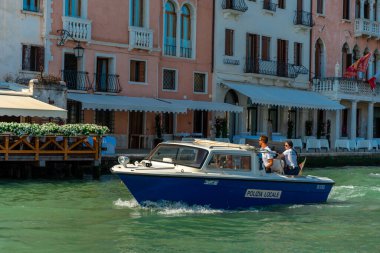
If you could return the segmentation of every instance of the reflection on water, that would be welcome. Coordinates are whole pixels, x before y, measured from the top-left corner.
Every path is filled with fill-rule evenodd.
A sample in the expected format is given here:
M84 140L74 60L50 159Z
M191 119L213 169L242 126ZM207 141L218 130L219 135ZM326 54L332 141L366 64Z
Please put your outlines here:
M330 177L336 181L327 203L314 205L292 205L276 206L239 211L230 211L216 210L200 206L188 206L181 203L148 203L143 207L139 206L121 182L115 176L105 176L99 181L86 180L65 182L45 181L23 181L1 182L0 200L0 252L162 252L380 252L378 232L380 228L380 168L347 167L340 169L318 169L306 171L305 174Z

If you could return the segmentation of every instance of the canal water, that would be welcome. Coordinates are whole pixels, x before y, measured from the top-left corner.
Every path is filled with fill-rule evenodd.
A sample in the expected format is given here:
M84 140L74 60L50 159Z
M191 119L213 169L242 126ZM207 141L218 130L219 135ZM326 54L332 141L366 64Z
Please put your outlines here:
M102 176L101 181L93 181L90 177L80 181L0 181L0 252L30 253L37 252L89 252L94 253L121 252L272 252L380 252L380 167L346 167L337 169L330 168L306 170L305 174L324 176L333 178L336 182L327 204L279 206L241 211L229 211L213 210L201 207L189 207L177 204L170 205L156 204L143 208L139 207L127 190L114 175Z

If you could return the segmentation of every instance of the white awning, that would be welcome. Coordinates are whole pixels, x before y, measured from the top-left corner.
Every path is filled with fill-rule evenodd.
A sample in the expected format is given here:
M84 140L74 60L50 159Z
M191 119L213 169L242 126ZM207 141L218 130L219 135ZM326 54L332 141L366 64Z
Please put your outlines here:
M244 109L240 106L238 106L226 103L216 102L203 101L185 100L164 99L160 99L160 100L164 100L170 102L175 107L181 107L186 109L187 110L198 110L207 111L226 112L230 112L241 113Z
M19 117L19 116L28 117L28 116L33 117L49 117L67 119L67 111L63 109L38 100L28 96L20 96L4 95L0 95L0 115L14 116Z
M186 109L182 107L178 107L174 106L169 102L153 98L137 97L106 95L85 94L81 93L68 93L68 99L74 100L82 103L82 109L91 110L99 110L122 111L133 111L156 112L163 112L182 113L186 113Z
M346 108L338 102L331 100L324 96L318 93L310 91L301 90L294 88L290 88L270 86L263 85L249 84L241 84L228 82L221 84L227 86L232 89L251 98L252 102L253 103L269 105L275 105L289 107L293 107L313 109L330 110L340 110Z

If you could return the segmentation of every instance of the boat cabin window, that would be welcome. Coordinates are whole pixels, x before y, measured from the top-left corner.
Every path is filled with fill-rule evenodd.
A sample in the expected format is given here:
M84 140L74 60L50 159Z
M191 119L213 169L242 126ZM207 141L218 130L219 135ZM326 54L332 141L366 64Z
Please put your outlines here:
M201 168L202 165L206 157L207 157L208 151L206 150L193 147L189 147L172 145L159 145L152 155L148 159L152 161L167 162L171 162L180 165L188 166L192 167Z
M213 155L208 165L209 170L210 169L228 169L239 170L250 171L251 169L251 156L247 155L246 156L242 155L218 154L213 154Z

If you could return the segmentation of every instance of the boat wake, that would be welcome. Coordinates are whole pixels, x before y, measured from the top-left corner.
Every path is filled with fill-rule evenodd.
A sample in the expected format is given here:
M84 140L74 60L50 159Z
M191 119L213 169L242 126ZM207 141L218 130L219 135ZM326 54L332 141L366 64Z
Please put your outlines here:
M345 185L341 186L334 186L329 198L330 200L340 202L348 201L354 199L361 198L367 195L368 193L373 192L380 192L380 187L374 186L360 186L348 185Z
M138 202L134 199L124 201L119 198L119 199L113 202L113 203L116 207L123 208L134 208L139 207L139 206Z
M370 173L369 176L372 177L379 177L380 179L380 173Z

